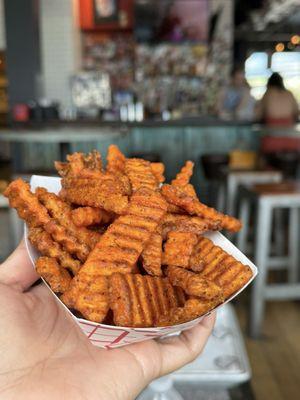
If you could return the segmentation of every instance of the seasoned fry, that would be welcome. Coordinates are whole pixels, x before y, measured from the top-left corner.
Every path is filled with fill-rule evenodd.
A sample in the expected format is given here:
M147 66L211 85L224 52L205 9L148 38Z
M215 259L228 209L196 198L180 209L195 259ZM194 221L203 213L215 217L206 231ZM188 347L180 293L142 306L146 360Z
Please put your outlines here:
M71 211L71 217L74 224L79 227L84 227L96 224L106 224L110 222L113 218L113 214L109 213L108 212L104 210L99 208L85 207L80 207Z
M149 241L143 251L141 256L143 264L143 267L149 275L160 276L162 275L161 265L162 261L162 241L163 241L162 237L161 226L159 226L156 230L151 236Z
M131 159L127 159L125 165L125 172L129 179L132 187L132 191L134 192L139 189L145 187L154 190L158 189L158 183L152 171L151 164L150 162L142 159L133 158Z
M189 196L193 197L197 197L194 187L189 182L191 177L193 173L194 163L191 161L187 161L185 165L181 170L176 176L176 177L171 183L172 186L179 186L184 193Z
M76 226L72 220L72 216L71 215L72 209L69 204L63 201L63 200L53 193L49 193L46 189L42 188L37 188L35 192L40 202L45 206L49 213L59 224L67 229L69 233L75 237L79 242L85 245L91 250L100 239L101 235L98 233L87 229L83 227Z
M194 233L198 235L210 230L217 230L219 227L219 221L215 221L194 216L180 215L167 213L164 218L162 222L163 232L163 237L165 238L168 232L172 231L183 232L187 232Z
M212 281L221 287L225 298L229 297L240 289L249 281L252 276L252 272L249 266L244 265L226 252L218 246L215 246L211 240L202 236L198 243L198 250L199 254L202 258L203 266L200 275Z
M158 183L162 183L165 181L164 170L165 172L165 167L163 163L159 162L152 162L150 165L152 172L156 179Z
M124 212L128 205L128 197L122 193L114 186L108 181L102 182L102 185L90 186L87 185L64 188L64 178L62 182L63 189L61 190L60 195L62 197L66 200L77 205L84 206L88 206L98 208L102 208L109 212L120 214Z
M197 242L197 236L193 233L182 232L170 231L167 236L167 240L164 246L164 251L162 257L162 264L167 265L178 266L184 268L190 268L190 257L192 253L193 248Z
M212 300L218 298L221 302L223 299L222 291L221 287L217 285L213 282L207 279L202 277L198 274L179 267L168 266L166 272L169 279L172 285L181 287L187 294L199 297L203 300Z
M186 214L186 211L183 209L179 207L174 205L174 204L169 203L167 199L166 199L168 206L168 213L178 214L183 215L181 214Z
M84 157L84 161L86 168L96 171L102 171L102 159L101 154L96 150L94 150L88 154Z
M159 320L157 326L169 326L174 325L181 324L186 322L197 318L207 313L215 308L218 304L219 299L210 300L194 299L190 299L186 301L183 307L179 307L175 309L171 310L171 312L167 315L163 315Z
M75 153L67 156L67 163L59 162L54 163L58 173L63 177L77 177L96 178L102 176L102 162L100 153L95 150L90 153L86 155L82 153Z
M118 176L112 175L108 173L103 173L96 178L76 177L66 177L61 180L62 187L65 189L70 189L75 188L79 189L83 187L88 188L96 188L100 191L110 189L110 192L113 193L125 195L131 195L131 186L129 180L126 176Z
M61 246L52 239L50 235L44 229L40 227L33 227L29 229L29 235L28 237L33 246L37 248L40 253L45 256L56 259L62 267L69 269L75 276L79 270L81 265L80 261L73 258L70 254L63 250Z
M125 172L125 164L126 158L124 155L117 146L113 144L109 146L107 156L107 164L106 168L107 172L114 174L124 174Z
M212 208L209 207L200 202L198 199L187 195L184 190L179 187L168 185L164 185L162 188L162 193L168 201L177 206L181 207L186 210L189 214L193 215L197 215L204 218L208 218L215 221L220 221L220 226L225 229L229 230L233 232L240 230L242 225L240 221L235 218L221 213Z
M178 186L183 187L189 184L190 180L190 179L193 174L194 163L191 161L186 161L185 165L181 170L176 176L176 178L172 180L171 184L175 186Z
M98 322L102 322L105 318L108 312L109 308L108 278L104 276L99 275L95 269L94 276L91 275L92 271L88 274L84 273L79 276L78 275L73 278L70 288L61 296L61 300L70 308L73 308L79 311L83 317L91 321Z
M44 226L45 231L51 235L54 240L58 243L69 253L76 256L80 261L84 262L87 258L90 251L89 247L83 243L79 242L76 237L73 236L67 229L60 225L53 218L48 222Z
M72 279L70 275L66 269L62 268L54 258L44 257L39 257L36 262L36 270L38 274L44 278L51 288L55 293L64 293L68 289Z
M166 278L144 276L137 274L125 274L115 273L109 277L110 285L110 306L113 311L114 317L114 321L116 325L136 327L142 327L155 326L162 315L168 315L170 311L180 305L177 294L172 286Z
M16 208L18 215L30 225L35 227L44 225L50 221L50 217L47 212L46 208L39 202L37 198L30 190L30 185L26 182L21 179L17 179L10 184L5 191L4 194L8 199L11 207Z

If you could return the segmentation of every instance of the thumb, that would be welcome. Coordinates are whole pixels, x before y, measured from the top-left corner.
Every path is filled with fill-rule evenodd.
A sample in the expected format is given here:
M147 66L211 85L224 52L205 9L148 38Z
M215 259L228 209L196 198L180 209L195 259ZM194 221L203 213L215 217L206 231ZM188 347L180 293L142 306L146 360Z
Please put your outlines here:
M12 253L4 263L0 265L0 283L1 283L18 288L20 291L24 291L28 289L39 277L35 270L33 265L30 259L23 239L20 243L16 250Z

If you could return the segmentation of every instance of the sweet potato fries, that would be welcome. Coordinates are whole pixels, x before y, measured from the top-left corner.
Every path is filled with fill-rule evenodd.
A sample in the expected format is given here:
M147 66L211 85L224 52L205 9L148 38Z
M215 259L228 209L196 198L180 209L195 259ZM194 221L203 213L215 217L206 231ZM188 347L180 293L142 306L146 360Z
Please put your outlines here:
M36 262L36 270L65 304L80 316L99 323L108 321L107 316L113 313L113 323L120 326L137 327L166 326L185 322L205 314L239 290L251 279L252 271L204 236L205 232L214 230L227 229L235 232L241 228L241 222L233 217L225 215L201 203L190 180L193 172L194 163L188 160L171 184L164 184L164 165L135 158L128 158L114 145L110 145L105 168L101 156L96 150L89 154L75 153L67 157L67 162L55 162L56 169L61 176L61 190L59 194L50 193L44 188L37 188L33 194L29 184L19 179L11 183L5 191L10 203L29 227L29 240L41 255Z

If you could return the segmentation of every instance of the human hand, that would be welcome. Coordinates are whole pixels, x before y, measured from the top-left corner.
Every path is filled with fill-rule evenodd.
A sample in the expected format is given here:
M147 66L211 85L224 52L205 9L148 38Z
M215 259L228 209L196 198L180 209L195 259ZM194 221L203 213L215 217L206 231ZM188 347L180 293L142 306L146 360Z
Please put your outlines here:
M195 327L176 336L160 340L151 340L111 350L100 349L91 344L71 317L57 301L45 285L41 284L31 287L34 282L39 279L30 261L23 241L18 248L0 267L0 388L1 400L18 399L58 400L62 399L83 400L132 400L154 379L171 372L194 360L202 351L214 325L215 315L207 316Z

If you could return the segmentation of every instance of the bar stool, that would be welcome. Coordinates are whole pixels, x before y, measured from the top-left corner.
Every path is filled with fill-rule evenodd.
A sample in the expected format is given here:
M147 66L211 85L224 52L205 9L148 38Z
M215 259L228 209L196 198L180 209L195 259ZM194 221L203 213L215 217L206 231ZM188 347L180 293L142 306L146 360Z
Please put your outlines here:
M300 138L296 136L281 136L267 135L262 137L261 142L261 152L269 165L277 169L282 171L285 179L295 179L299 173L300 155Z
M231 215L235 215L236 209L237 194L239 185L250 185L257 184L274 183L278 183L282 181L282 172L280 171L269 169L263 170L245 170L239 171L229 170L227 174L226 191L226 199L227 205L226 210L227 214Z
M250 335L255 338L259 337L264 314L265 300L300 299L300 285L298 282L298 277L299 257L298 253L299 245L299 224L300 202L300 183L292 182L283 182L275 184L256 185L249 187L241 187L239 193L241 197L241 203L239 217L243 220L244 226L238 236L238 245L242 252L245 247L249 224L250 208L252 204L256 204L257 208L257 215L255 227L255 242L254 261L260 271L253 284L251 298L250 323ZM272 212L276 209L288 209L289 214L288 227L288 256L270 256L271 237L272 225ZM270 284L267 281L268 269L282 269L282 267L288 268L288 283Z

